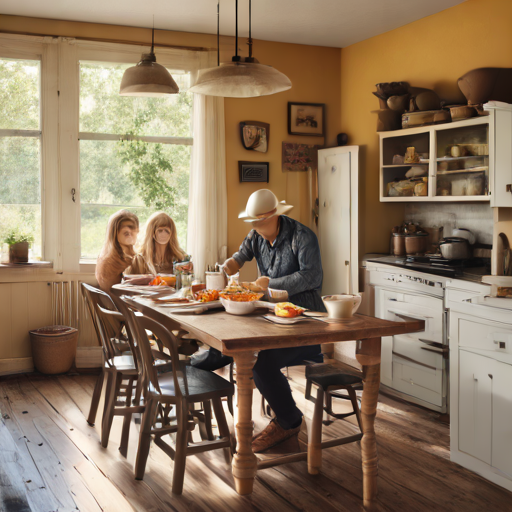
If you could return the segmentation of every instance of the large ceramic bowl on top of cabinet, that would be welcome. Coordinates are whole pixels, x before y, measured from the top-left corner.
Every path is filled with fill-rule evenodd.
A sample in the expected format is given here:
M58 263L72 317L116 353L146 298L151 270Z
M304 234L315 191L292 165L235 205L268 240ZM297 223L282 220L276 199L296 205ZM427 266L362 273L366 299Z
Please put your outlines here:
M489 115L448 123L379 133L380 141L380 201L385 202L464 201L488 201L492 207L512 207L512 105L492 102L483 106ZM405 180L407 171L414 166L425 168L427 181L427 194L419 196L409 195L389 197L389 183L398 180ZM393 164L393 155L404 156L408 147L414 147L423 157L419 163L410 164Z

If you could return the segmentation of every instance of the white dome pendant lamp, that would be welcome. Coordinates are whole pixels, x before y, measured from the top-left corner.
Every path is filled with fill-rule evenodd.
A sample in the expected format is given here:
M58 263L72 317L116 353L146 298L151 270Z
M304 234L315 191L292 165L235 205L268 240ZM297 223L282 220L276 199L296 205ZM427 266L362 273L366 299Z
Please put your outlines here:
M251 0L249 0L249 57L241 58L238 54L238 0L236 0L236 25L235 54L232 58L232 62L219 64L215 67L200 71L196 84L189 90L195 93L206 95L239 98L255 97L269 95L290 89L292 85L288 77L270 66L260 64L252 55L251 18Z
M136 65L126 69L123 75L120 87L120 96L163 97L172 94L179 94L179 88L169 72L165 67L157 63L154 51L154 27L152 33L152 44L150 54L142 54L141 60Z

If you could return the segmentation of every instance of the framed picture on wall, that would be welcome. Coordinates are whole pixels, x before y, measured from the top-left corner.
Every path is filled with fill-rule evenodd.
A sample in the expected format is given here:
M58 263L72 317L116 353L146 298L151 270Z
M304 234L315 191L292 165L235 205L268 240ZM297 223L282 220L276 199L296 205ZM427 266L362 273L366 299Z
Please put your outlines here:
M325 134L325 104L320 104L298 103L288 102L288 133L292 135L302 135L323 137Z
M300 171L304 172L310 170L317 170L318 166L318 150L320 146L308 144L299 144L284 142L282 144L282 171Z
M256 121L246 121L244 122L240 122L240 132L242 144L245 149L266 153L268 149L269 133L270 124Z
M239 182L269 182L269 162L259 162L239 161Z

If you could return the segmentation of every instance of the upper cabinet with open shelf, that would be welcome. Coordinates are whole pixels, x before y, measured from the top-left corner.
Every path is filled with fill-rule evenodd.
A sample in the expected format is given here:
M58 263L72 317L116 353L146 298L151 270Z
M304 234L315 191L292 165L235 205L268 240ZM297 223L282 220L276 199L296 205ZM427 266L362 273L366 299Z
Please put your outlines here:
M486 108L490 115L456 122L380 133L380 200L384 202L455 201L490 201L491 206L512 206L512 105L493 106L488 104Z

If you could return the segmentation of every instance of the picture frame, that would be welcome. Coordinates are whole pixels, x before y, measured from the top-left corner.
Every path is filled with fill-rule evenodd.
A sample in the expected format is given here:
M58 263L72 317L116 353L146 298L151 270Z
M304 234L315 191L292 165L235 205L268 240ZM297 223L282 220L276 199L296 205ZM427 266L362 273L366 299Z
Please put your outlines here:
M269 183L269 162L260 162L242 161L238 161L239 169L239 182L254 182Z
M325 104L306 103L288 102L288 134L293 135L314 136L321 137L325 137Z
M287 142L282 142L282 171L285 172L306 172L310 169L317 171L318 166L318 150L321 146L310 144L299 144Z
M241 140L242 144L245 149L265 153L268 151L269 136L270 124L257 121L244 121L239 123Z

